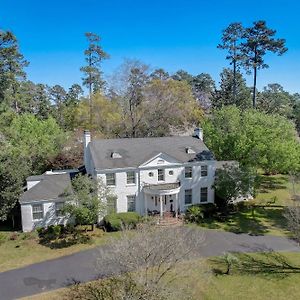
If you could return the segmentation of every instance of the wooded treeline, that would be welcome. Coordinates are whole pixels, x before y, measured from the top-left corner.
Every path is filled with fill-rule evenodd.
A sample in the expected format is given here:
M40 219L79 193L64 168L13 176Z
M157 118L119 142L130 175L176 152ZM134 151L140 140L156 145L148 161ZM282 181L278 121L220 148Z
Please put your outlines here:
M253 27L244 28L241 23L232 23L224 30L218 47L227 51L231 67L222 69L218 85L208 73L190 74L182 69L172 74L161 68L155 70L148 65L136 60L126 60L109 79L105 81L101 67L103 60L109 59L109 54L102 49L100 37L93 33L86 33L87 45L84 55L86 59L86 66L79 67L83 74L82 83L75 83L67 89L59 85L50 86L29 81L26 75L26 67L28 63L20 51L18 41L12 32L0 29L0 220L6 218L21 192L26 176L40 173L50 168L76 167L82 163L81 136L82 129L91 129L94 135L102 137L141 137L164 136L186 132L196 126L204 126L206 142L218 159L235 159L244 164L249 164L273 173L299 169L299 144L295 128L300 132L300 95L288 93L279 83L270 83L259 92L256 87L258 69L269 67L264 60L265 53L270 52L281 55L287 51L284 40L275 38L276 31L268 28L264 21L253 22ZM247 86L244 74L253 72L254 78L253 87Z

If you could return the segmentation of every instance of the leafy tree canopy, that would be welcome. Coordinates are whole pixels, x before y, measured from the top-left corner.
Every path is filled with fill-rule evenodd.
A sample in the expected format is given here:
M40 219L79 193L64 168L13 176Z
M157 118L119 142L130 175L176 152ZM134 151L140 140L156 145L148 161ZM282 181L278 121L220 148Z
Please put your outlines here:
M212 116L203 123L205 141L207 145L214 153L218 160L237 160L243 165L249 165L261 168L267 173L285 173L290 171L299 169L300 165L300 144L296 137L296 133L294 124L283 117L278 115L269 115L252 109L243 111L233 106L229 106L213 112Z
M234 73L231 69L225 68L220 75L221 79L220 85L220 89L216 93L215 97L213 99L213 107L218 108L228 105L235 105L240 108L245 109L251 107L251 90L247 87L246 82L241 73L239 72Z
M7 133L7 140L9 140L9 144L13 147L13 152L17 155L25 156L30 163L33 172L42 172L45 167L45 163L49 157L56 155L61 148L64 140L65 135L56 122L52 117L44 120L40 120L32 114L23 114L13 119Z
M83 225L94 225L98 220L100 214L105 214L106 210L106 201L114 196L110 192L104 185L102 182L98 182L91 178L86 175L78 174L72 181L73 192L68 194L68 201L65 205L63 212L68 215L72 218L74 218L76 224Z

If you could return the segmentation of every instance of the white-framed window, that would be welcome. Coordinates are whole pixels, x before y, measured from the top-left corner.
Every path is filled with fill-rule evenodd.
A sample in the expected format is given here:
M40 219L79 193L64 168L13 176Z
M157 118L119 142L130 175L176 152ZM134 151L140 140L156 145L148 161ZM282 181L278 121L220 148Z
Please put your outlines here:
M56 202L55 205L55 211L56 217L62 217L63 215L62 211L64 204L64 202Z
M186 189L185 192L185 205L193 204L192 203L192 189Z
M32 216L33 220L38 220L43 219L44 214L43 209L43 204L35 204L33 205L32 206Z
M115 174L116 173L107 173L106 176L106 185L109 186L114 186L116 185Z
M164 169L158 169L158 181L164 181L165 179L165 174Z
M208 174L208 166L206 165L202 165L201 168L201 177L206 177Z
M207 202L208 200L208 188L206 187L202 187L200 190L200 202Z
M112 196L109 196L107 199L107 204L106 202L107 210L107 214L116 213L117 211L117 201L116 197Z
M127 183L128 184L134 184L136 183L135 172L133 171L128 171L127 173L126 171Z
M149 172L148 175L149 177L153 177L154 175L154 173L153 172Z
M185 178L192 178L192 168L190 165L189 167L185 167Z
M132 212L136 211L136 196L134 195L128 195L127 198L127 210L128 212Z

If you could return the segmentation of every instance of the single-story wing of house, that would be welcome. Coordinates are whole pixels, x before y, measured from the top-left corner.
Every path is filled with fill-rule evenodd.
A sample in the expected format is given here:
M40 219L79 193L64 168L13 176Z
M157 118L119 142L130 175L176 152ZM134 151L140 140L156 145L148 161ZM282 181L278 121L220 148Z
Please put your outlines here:
M72 192L71 179L78 171L74 170L68 170L66 171L60 171L54 172L50 171L38 176L31 176L27 178L27 189L21 196L19 200L21 208L22 222L22 227L23 231L27 232L39 227L45 227L50 225L65 224L67 221L66 217L62 215L61 210L63 205L66 200L66 193Z

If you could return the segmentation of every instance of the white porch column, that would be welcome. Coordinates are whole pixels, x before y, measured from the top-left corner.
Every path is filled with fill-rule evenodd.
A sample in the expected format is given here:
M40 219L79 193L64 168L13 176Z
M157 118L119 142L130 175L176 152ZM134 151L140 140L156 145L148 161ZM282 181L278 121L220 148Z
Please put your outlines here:
M175 196L175 217L178 218L178 193L176 193Z
M160 217L163 217L163 207L162 196L159 196L160 204Z

